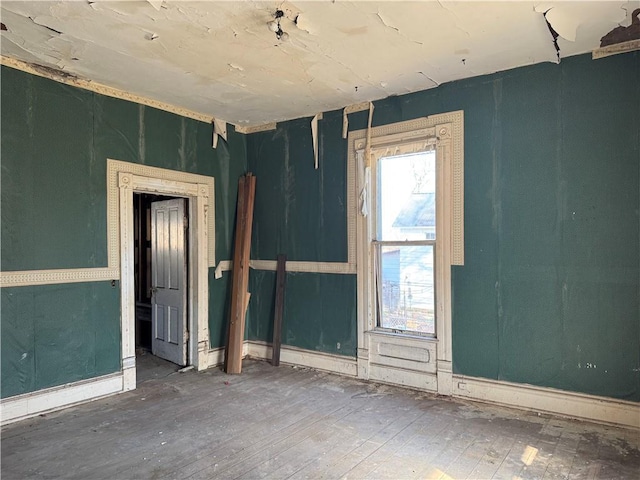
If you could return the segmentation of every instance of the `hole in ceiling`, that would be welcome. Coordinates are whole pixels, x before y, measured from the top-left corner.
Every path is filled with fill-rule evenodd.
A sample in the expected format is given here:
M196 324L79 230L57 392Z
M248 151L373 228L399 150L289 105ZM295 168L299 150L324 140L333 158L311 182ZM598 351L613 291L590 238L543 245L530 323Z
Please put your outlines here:
M278 8L273 15L275 19L267 22L267 27L268 25L269 30L275 33L277 39L283 41L287 41L289 38L289 34L281 29L281 20L285 15L283 11Z
M631 17L632 17L632 23L627 27L618 26L602 37L600 47L603 47L634 40L640 39L640 8L633 10Z

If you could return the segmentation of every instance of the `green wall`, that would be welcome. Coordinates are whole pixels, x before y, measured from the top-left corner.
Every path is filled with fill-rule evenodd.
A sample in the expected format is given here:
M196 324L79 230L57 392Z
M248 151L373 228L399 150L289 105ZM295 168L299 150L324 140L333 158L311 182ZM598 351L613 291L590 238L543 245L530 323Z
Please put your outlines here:
M287 273L282 331L282 344L313 350L342 355L355 356L357 346L356 323L356 277L352 275L297 273ZM275 304L275 272L253 270L250 275L249 290L251 294L250 304L247 316L247 337L252 340L258 340L271 343L273 338L273 315Z
M347 262L346 181L347 168L346 155L346 141L342 139L342 116L340 112L328 112L319 124L318 137L320 168L315 170L310 123L310 119L300 119L279 124L276 130L249 135L247 142L249 168L257 176L251 259L275 260L278 253L286 253L288 261ZM288 273L283 321L282 343L290 346L350 356L356 356L356 275ZM249 339L271 342L275 291L275 273L251 270L249 290L252 294L247 319L247 335Z
M120 370L120 365L119 282L113 288L110 282L94 282L90 283L5 288L1 289L2 315L1 348L2 376L2 397L6 397L114 372Z
M251 259L273 260L278 252L287 253L287 261L347 262L346 185L346 142L342 138L342 117L334 113L326 115L324 120L319 123L319 135L318 144L322 165L319 169L315 170L309 119L301 119L279 124L276 130L249 135L248 146L249 168L256 176L256 194L252 235Z
M460 109L465 111L465 265L453 268L453 344L455 373L640 401L640 54L633 53L592 61L588 55L564 59L560 65L543 64L447 84L431 90L375 102L374 126ZM320 169L314 170L309 118L279 124L277 130L245 136L230 132L229 141L211 149L211 126L147 107L99 95L2 67L1 154L1 268L3 271L106 266L106 158L111 158L213 176L216 182L216 259L231 259L238 177L248 169L258 175L251 258L273 260L282 252L291 260L346 262L347 252L346 199L346 140L341 139L342 111L327 112L319 124ZM119 370L119 284L97 283L6 288L1 290L2 397L9 396ZM354 275L288 273L283 344L348 356L356 355L356 283ZM247 334L249 339L270 341L275 282L273 272L251 271ZM212 347L224 345L231 274L215 281L210 269L210 326ZM367 113L350 114L350 130L366 128Z
M2 66L1 75L1 196L2 208L0 260L2 271L103 267L107 265L106 234L106 158L213 176L215 180L216 260L231 258L232 239L238 178L246 169L245 135L236 134L230 125L229 142L220 141L216 150L211 147L211 125L140 105L96 94ZM112 341L114 332L119 336L119 287L114 290L108 283L2 288L1 316L2 354L2 397L120 370L120 343ZM214 281L210 274L210 321L212 347L224 345L221 332L227 320L221 315L230 275ZM75 344L83 344L75 353L64 353ZM47 362L57 352L56 362ZM70 337L63 342L61 332Z
M446 84L438 88L375 102L374 126L455 110L465 110L465 265L453 268L453 356L455 373L640 401L640 137L640 54L631 53L594 61L587 55L563 59L561 64L542 64ZM247 141L248 167L258 175L252 258L273 260L278 253L286 253L290 260L346 261L346 141L341 138L341 111L326 113L319 124L320 170L313 170L310 118L279 124L277 130L251 135ZM283 344L354 356L355 311L355 280L351 276L303 274L304 282L289 273L287 292ZM252 271L248 336L254 340L270 340L274 289L273 273ZM367 112L350 115L350 130L366 128ZM339 341L351 347L338 353L334 344ZM321 288L335 281L339 288L330 290Z

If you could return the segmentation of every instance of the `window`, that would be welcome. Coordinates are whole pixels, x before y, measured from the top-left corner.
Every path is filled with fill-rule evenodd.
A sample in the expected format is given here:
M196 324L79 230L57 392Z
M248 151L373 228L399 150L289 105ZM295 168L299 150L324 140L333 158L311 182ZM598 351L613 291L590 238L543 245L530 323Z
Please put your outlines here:
M452 392L451 311L451 266L464 264L463 191L464 144L463 111L456 111L349 133L350 186L357 208L349 222L355 229L358 306L358 377L434 391L447 396Z
M435 279L434 275L436 239L436 152L432 150L406 155L384 156L377 159L374 168L376 192L374 202L376 233L372 243L375 250L375 283L377 299L377 327L397 332L410 332L435 336Z

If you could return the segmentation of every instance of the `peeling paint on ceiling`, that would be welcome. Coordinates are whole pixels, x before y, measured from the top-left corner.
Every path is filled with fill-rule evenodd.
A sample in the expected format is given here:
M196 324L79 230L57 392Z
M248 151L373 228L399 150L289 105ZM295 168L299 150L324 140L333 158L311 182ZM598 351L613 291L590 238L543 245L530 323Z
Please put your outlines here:
M631 12L640 5L640 1L513 1L509 2L457 1L278 1L172 1L168 0L126 1L1 1L0 6L3 26L1 52L4 56L49 67L125 91L222 119L239 126L250 126L306 116L370 100L427 89L446 82L541 62L558 62L545 17L556 33L560 59L597 49L601 37L618 25L629 25ZM290 35L288 41L279 41L267 26L277 9L282 9L281 28Z

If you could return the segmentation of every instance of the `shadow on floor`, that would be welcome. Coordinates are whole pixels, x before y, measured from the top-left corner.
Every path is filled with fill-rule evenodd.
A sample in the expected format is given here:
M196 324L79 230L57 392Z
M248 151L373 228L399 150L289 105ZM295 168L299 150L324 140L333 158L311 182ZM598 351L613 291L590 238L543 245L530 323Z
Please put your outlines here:
M175 364L153 355L147 349L136 349L136 371L137 379L136 384L139 385L150 380L165 378L178 372L181 367Z

